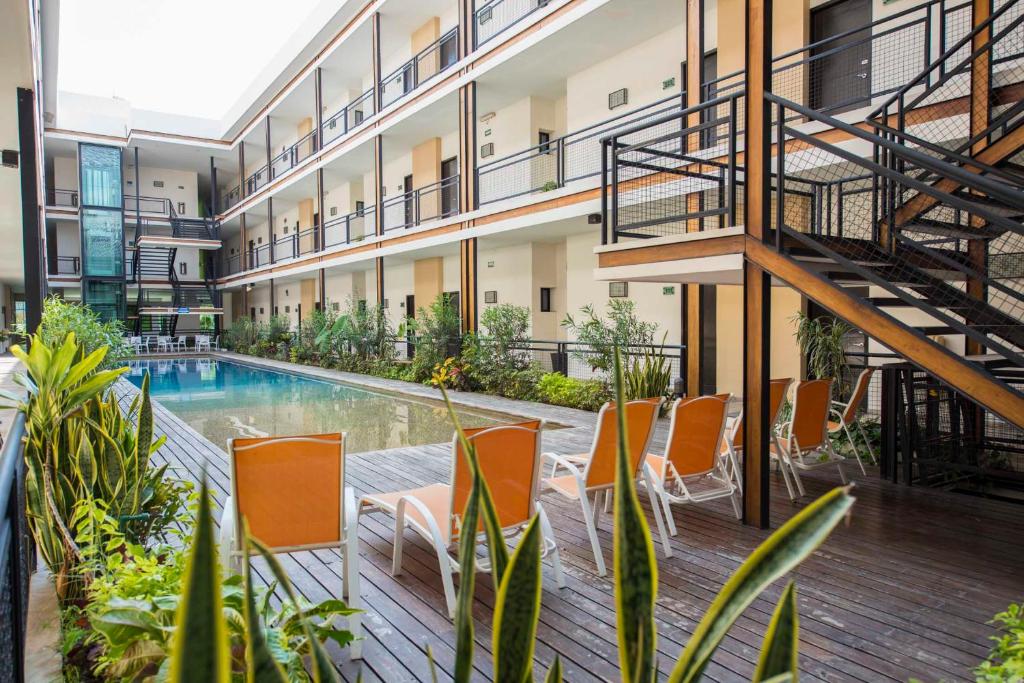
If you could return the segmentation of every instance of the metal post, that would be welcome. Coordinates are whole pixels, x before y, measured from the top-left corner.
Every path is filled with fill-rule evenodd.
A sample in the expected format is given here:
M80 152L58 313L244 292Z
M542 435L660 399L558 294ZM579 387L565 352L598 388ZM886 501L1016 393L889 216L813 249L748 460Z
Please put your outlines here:
M41 247L45 242L40 230L39 173L37 154L36 118L34 93L31 89L17 88L19 139L19 165L22 214L22 232L26 311L26 332L33 333L41 323L42 303L46 294L46 281L43 275L43 251Z

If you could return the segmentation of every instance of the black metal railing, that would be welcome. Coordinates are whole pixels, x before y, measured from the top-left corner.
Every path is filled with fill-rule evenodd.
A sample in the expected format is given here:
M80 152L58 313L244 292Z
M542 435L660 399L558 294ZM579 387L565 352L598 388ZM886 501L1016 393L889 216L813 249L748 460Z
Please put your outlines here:
M219 200L218 213L223 213L239 203L241 200L241 185L236 185L226 192L220 193Z
M46 192L46 206L78 208L79 204L79 194L77 190L53 188L48 188Z
M65 275L80 275L81 271L81 258L78 256L58 256L56 258L56 274Z
M329 220L324 224L323 233L323 247L328 248L339 245L359 242L375 234L375 207L371 205L363 209Z
M269 183L270 179L270 173L268 165L264 165L248 176L245 180L245 191L246 197L261 189Z
M325 145L345 135L352 130L358 127L375 115L375 89L372 87L353 101L343 106L340 110L324 121L321 137Z
M642 107L577 130L565 135L477 166L479 205L533 193L554 190L570 182L599 175L601 170L601 138L618 129L632 126L655 118L665 113L678 110L680 101L686 95L673 95Z
M383 220L383 228L385 232L398 229L413 227L429 221L445 218L459 213L459 176L455 175L434 183L389 199L382 204Z
M26 516L25 476L26 468L24 447L25 431L25 415L20 412L13 416L13 422L0 454L0 553L0 654L0 670L6 671L5 678L12 681L26 680L25 659L26 630L29 606L29 581L35 566L35 551Z
M548 5L551 0L490 0L474 11L473 24L473 40L474 48L478 48L505 30L517 24Z
M381 80L380 86L381 108L386 107L398 101L425 83L454 65L458 60L458 27L450 30Z
M298 141L289 146L271 160L270 169L270 179L275 179L286 173L314 154L317 149L317 131L314 130L301 137Z
M168 198L145 196L137 196L133 194L126 194L123 198L123 203L125 212L130 213L140 212L144 213L165 215L169 217L176 217L177 213L172 201Z

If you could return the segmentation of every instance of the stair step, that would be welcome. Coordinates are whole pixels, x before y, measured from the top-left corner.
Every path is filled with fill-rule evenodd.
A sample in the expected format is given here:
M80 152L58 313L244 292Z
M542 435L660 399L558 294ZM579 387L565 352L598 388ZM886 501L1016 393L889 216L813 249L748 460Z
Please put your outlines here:
M957 191L954 195L976 209L1007 218L1018 218L1024 215L1024 208L1008 206L1001 201L995 200L983 195L972 194L962 191Z
M899 229L904 232L912 232L963 240L978 239L995 239L1006 232L995 226L988 225L976 228L958 224L919 218Z

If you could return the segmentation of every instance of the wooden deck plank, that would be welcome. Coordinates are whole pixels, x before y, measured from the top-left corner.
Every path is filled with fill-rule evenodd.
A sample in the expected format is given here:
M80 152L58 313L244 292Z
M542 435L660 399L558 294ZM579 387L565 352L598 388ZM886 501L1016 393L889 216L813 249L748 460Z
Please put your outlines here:
M801 670L804 680L847 681L964 679L989 650L990 616L1021 596L1024 580L1024 518L1020 506L933 490L898 486L882 481L872 469L865 479L849 465L857 499L849 526L840 529L795 572L801 613ZM344 652L334 652L343 679L430 681L424 646L432 646L440 680L450 680L454 664L454 630L446 612L436 556L428 545L407 530L403 575L391 576L392 519L370 514L359 524L365 634L364 661L352 662ZM578 503L543 495L566 570L567 588L559 590L547 564L535 662L544 671L558 654L571 681L618 679L613 582L597 578ZM666 560L659 543L658 655L662 681L719 587L768 533L738 524L727 501L672 509L680 534L670 542L675 556ZM348 455L347 480L359 493L407 488L448 479L451 450L446 443ZM219 508L230 486L225 453L157 404L156 431L169 439L156 457L196 480L205 468ZM763 634L782 585L777 585L756 601L738 621L707 670L708 680L729 681L747 678L753 670ZM563 453L585 451L591 442L592 414L477 395L459 395L456 400L468 406L553 420L570 427L544 433L544 449ZM332 550L281 558L301 593L314 601L337 593L341 585L339 555ZM491 678L490 641L494 591L488 576L479 576L474 606L477 677ZM776 525L839 482L835 471L825 470L804 474L808 497L791 504L777 475L773 475L771 512ZM386 391L405 389L425 398L437 397L431 389L367 377L364 385ZM609 566L613 547L610 523L606 517L598 534ZM337 379L338 373L308 369L311 376ZM117 387L126 401L135 390L123 381ZM659 425L654 447L664 444L666 425Z

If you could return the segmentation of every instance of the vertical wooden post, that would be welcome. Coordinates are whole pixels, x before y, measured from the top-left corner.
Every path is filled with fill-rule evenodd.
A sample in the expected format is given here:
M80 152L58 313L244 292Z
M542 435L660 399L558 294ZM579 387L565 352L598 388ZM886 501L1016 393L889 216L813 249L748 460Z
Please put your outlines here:
M467 332L476 331L478 324L477 286L478 276L477 238L470 238L460 241L460 305L463 330Z
M323 120L322 79L322 69L318 65L314 72L314 105L316 109L314 119L315 129L313 149L318 151L322 148Z
M376 208L374 215L375 227L375 235L383 235L384 231L383 213L383 190L382 161L382 136L378 135L374 137L374 200Z
M240 199L247 197L246 184L246 172L244 146L245 144L244 139L239 142L238 151L239 179L239 195Z
M276 289L274 279L269 279L270 293L269 314L271 317L276 316Z
M476 138L477 98L476 81L471 81L459 89L459 135L460 139L459 158L460 173L459 192L459 210L464 213L478 208L478 199L476 183L477 147ZM471 238L460 241L460 314L463 330L467 332L476 331L478 310L477 303L477 238ZM463 3L464 7L470 3Z
M744 260L744 459L743 522L766 529L769 524L769 450L771 426L768 417L770 386L770 275L752 261ZM771 89L771 52L772 0L746 0L746 82L745 86L746 112L744 169L745 173L745 228L747 240L765 241L770 223L771 108L764 95Z
M685 312L683 321L687 357L686 368L686 393L690 396L698 396L702 393L703 355L702 315L704 300L702 285L696 284L685 284ZM704 52L704 31L703 18L704 0L686 0L686 71L685 76L686 108L696 107L702 100L702 83ZM687 194L687 212L700 211L700 193ZM701 142L699 133L686 136L687 151L699 150ZM690 127L699 125L701 117L699 111L688 115L685 125ZM702 219L692 219L687 222L687 232L700 231Z
M375 269L377 302L378 306L383 306L384 300L384 261L383 257L376 257L374 262L375 264Z
M375 12L372 17L371 34L371 48L372 52L371 63L374 92L374 112L380 112L382 103L381 80L382 75L381 70L380 22L381 20L379 12Z
M314 229L314 249L321 252L325 247L325 235L324 226L325 222L324 209L324 184L323 167L316 170L316 213Z
M22 240L26 311L26 331L34 334L41 322L43 302L46 295L45 258L45 224L41 230L39 184L39 170L37 154L37 124L35 92L25 88L17 88L18 141L20 153L20 196L22 207ZM14 312L8 313L12 320Z

